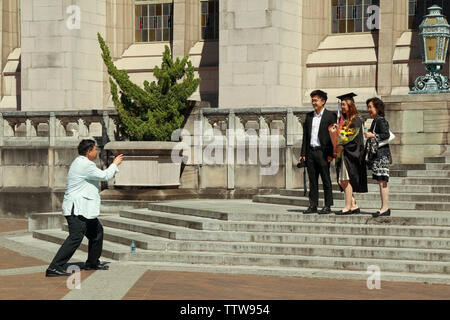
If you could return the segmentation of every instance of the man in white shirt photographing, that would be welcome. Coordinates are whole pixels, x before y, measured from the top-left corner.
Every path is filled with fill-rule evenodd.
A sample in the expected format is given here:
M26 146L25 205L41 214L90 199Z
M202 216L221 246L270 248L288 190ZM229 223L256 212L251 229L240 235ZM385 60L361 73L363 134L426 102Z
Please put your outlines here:
M78 146L78 151L79 155L71 164L67 177L67 184L62 207L62 212L68 223L69 231L69 235L56 254L46 272L46 277L67 276L71 274L64 271L63 267L71 258L81 243L85 235L89 239L88 250L88 257L84 269L89 270L107 270L108 266L100 262L103 242L103 228L97 218L100 211L100 197L98 187L99 181L107 181L111 179L118 170L118 167L123 159L123 155L119 155L114 159L112 164L105 170L100 170L94 162L98 155L98 151L94 140L85 139L80 142Z

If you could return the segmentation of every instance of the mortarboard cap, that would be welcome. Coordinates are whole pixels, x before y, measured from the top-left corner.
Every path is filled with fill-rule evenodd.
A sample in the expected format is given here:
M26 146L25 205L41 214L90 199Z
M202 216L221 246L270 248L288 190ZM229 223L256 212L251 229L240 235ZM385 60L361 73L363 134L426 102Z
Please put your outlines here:
M348 93L337 97L338 99L342 101L343 100L349 100L354 101L353 97L358 96L355 93L351 92L352 93Z

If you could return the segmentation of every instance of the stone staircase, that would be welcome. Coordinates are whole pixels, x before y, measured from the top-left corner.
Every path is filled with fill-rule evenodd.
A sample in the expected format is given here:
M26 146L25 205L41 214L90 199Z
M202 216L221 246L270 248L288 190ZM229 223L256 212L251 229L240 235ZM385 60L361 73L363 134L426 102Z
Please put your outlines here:
M393 165L390 171L390 180L388 186L390 191L389 198L389 204L392 211L401 210L441 211L450 212L450 156L445 156L425 158L425 164L413 164ZM308 197L303 196L303 190L295 189L281 190L280 195L256 195L253 199L254 202L278 204L284 205L309 206L309 201ZM379 191L379 187L369 174L368 179L369 184L368 193L355 194L355 198L362 211L368 213L377 211L381 205ZM333 183L333 190L334 208L340 209L344 207L344 194L340 192L336 183ZM320 191L320 196L319 205L323 207L323 191Z
M120 210L118 215L99 216L104 229L103 256L120 261L136 261L167 269L280 275L362 279L368 279L367 267L374 265L380 267L382 280L405 281L418 281L450 284L450 156L426 159L425 165L394 165L390 184L392 216L375 218L367 214L347 216L301 214L309 203L302 190L282 190L280 195L258 195L252 200L186 200L148 203L148 208ZM357 194L357 200L364 212L375 212L379 207L378 185L370 184L368 194ZM67 236L67 224L60 229L33 230L33 238L61 244ZM335 186L335 209L343 205L342 195ZM137 248L136 252L130 253L130 244L133 239ZM87 251L87 239L79 249Z

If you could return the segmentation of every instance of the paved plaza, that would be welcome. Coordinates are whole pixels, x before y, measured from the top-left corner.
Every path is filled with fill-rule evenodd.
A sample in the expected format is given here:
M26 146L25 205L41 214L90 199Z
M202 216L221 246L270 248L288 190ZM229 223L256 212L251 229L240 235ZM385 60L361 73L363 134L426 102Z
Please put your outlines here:
M27 236L28 220L0 219L0 300L91 300L95 299L114 300L299 300L307 299L320 300L402 300L406 299L431 300L450 300L450 285L381 281L381 289L368 290L365 280L323 279L235 274L159 270L145 263L111 261L109 271L81 271L81 289L68 289L66 282L68 278L45 278L44 272L56 251L37 249L9 240L11 236ZM85 260L87 254L78 250L69 264L76 264ZM55 250L59 247L54 245Z

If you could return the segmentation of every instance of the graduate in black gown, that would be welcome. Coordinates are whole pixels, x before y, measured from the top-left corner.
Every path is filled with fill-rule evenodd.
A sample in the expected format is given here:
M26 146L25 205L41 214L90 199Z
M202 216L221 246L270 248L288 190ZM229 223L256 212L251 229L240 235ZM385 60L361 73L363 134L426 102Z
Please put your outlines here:
M368 193L366 164L364 157L363 123L360 117L353 98L357 94L351 93L337 97L341 100L341 107L343 118L343 126L355 134L349 136L348 142L342 145L338 145L337 150L341 154L340 158L336 162L336 166L338 181L341 191L345 191L345 205L343 209L335 214L342 215L356 214L360 213L360 209L354 197L354 192L359 193Z

